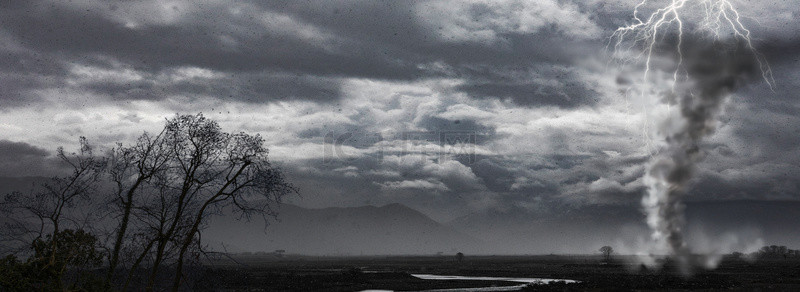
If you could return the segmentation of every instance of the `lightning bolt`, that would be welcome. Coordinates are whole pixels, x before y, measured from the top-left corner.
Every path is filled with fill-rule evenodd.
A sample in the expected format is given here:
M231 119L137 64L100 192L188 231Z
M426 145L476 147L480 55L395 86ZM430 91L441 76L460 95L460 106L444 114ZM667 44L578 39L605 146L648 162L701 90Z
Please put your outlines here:
M644 81L646 81L650 73L653 53L659 39L667 33L662 30L676 25L677 42L675 46L675 50L679 57L676 69L673 73L673 88L679 79L679 75L683 61L683 36L685 32L685 19L682 15L686 9L697 8L705 14L698 26L697 30L706 33L716 40L721 39L726 29L739 39L745 42L748 48L755 54L762 73L762 77L772 90L775 83L771 69L763 55L758 52L753 44L750 30L745 27L741 20L741 16L729 0L670 0L670 4L656 10L646 17L640 17L640 10L648 5L649 0L643 0L635 6L633 14L634 23L617 29L611 36L611 40L614 44L615 57L619 57L619 52L630 51L641 44L643 48L636 58L645 57Z

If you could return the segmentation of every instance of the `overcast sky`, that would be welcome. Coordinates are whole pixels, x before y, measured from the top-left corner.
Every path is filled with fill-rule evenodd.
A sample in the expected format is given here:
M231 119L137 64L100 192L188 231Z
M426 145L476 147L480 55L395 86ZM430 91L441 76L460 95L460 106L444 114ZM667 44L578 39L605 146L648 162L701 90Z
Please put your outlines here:
M100 147L129 142L144 131L157 132L172 115L203 112L228 131L259 133L265 138L272 159L302 191L292 202L313 207L403 203L442 221L474 211L518 207L535 210L557 205L636 204L643 194L642 176L658 139L653 130L659 112L667 106L627 91L633 86L628 76L640 76L641 66L614 63L606 46L615 28L632 22L634 1L444 1L2 1L0 12L0 177L50 175L50 161L56 147L75 148L81 135ZM764 82L755 79L728 99L714 134L702 145L706 156L689 191L689 199L800 199L800 5L791 1L733 1L755 38L754 44L770 63L776 80L773 92Z

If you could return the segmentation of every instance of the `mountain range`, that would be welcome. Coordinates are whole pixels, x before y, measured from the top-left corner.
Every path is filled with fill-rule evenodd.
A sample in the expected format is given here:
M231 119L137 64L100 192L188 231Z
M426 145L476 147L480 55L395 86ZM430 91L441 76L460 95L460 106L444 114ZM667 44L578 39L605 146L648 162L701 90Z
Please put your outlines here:
M438 222L418 211L400 204L391 204L379 207L369 206L311 209L288 204L277 206L278 218L269 220L265 229L264 220L241 221L231 216L216 216L203 235L204 241L216 249L225 249L231 252L250 252L284 250L288 253L316 255L388 255L411 254L418 255L463 252L471 254L532 254L595 253L600 246L609 245L621 253L643 252L650 235L641 207L634 205L592 205L543 213L520 208L475 212L448 222ZM704 252L752 251L764 245L784 245L794 248L800 247L800 201L726 200L720 201L687 202L685 236L693 250ZM0 195L15 190L27 191L44 178L0 178Z
M285 250L289 253L317 255L380 255L454 253L461 251L479 253L486 243L435 221L415 210L400 204L392 204L379 207L369 206L338 208L309 209L283 203L279 208L278 220L272 220L265 229L263 220L238 221L228 215L215 218L205 234L206 239L217 244L225 243L227 251L262 251Z
M228 243L228 251L269 251L283 249L290 253L325 255L373 255L454 253L458 251L473 254L506 254L593 253L601 246L609 244L625 254L641 251L649 237L650 232L645 223L645 218L638 206L588 206L549 216L545 216L520 209L474 213L443 224L435 221L415 210L400 204L392 204L381 207L367 206L358 207L310 209L285 204L280 207L279 218L264 229L262 221L242 222L225 217L216 219L206 234L206 238ZM800 201L717 201L713 202L689 202L686 209L686 238L693 250L704 252L722 252L754 250L766 244L797 246L800 242L800 234L795 230L800 224Z

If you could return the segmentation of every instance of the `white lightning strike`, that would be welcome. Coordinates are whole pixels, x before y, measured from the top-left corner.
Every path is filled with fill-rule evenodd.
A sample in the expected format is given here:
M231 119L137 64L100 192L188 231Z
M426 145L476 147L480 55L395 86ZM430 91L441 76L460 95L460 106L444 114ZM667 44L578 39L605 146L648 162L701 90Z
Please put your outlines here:
M648 4L648 0L643 0L635 6L633 15L635 23L617 29L612 36L612 40L616 39L614 47L616 52L629 51L638 45L645 44L638 57L646 56L644 78L645 82L650 72L653 52L658 41L666 32L662 33L660 29L676 24L678 41L675 46L675 50L679 56L677 69L673 73L673 86L677 83L681 66L683 61L683 50L684 20L681 16L689 1L697 4L691 7L699 5L704 13L704 17L699 24L699 30L707 33L716 40L721 40L725 27L728 27L735 37L744 41L749 49L755 54L764 79L771 89L774 84L774 80L771 69L763 56L753 47L751 32L742 24L740 14L728 0L670 0L670 4L655 11L648 16L644 22L640 16L640 9Z
M618 28L612 36L609 47L614 40L615 57L624 61L630 60L619 54L638 48L639 52L634 59L644 59L643 83L647 86L656 86L648 83L654 54L663 54L663 46L659 46L667 36L676 37L674 48L676 66L671 75L671 90L668 94L675 99L680 107L680 116L671 115L662 130L667 144L652 160L644 180L649 189L642 202L647 214L647 223L653 230L652 236L659 248L665 248L677 259L682 271L687 273L691 267L690 251L683 238L683 210L682 197L696 164L702 157L699 146L703 138L713 132L716 115L725 99L736 87L740 76L747 74L748 69L737 62L752 62L752 68L758 67L764 80L772 89L774 82L771 70L764 57L754 47L750 31L742 23L740 14L728 0L665 0L669 4L655 10L646 17L641 17L639 12L651 4L643 0L635 6L633 13L634 24ZM693 37L703 36L712 44L732 41L750 51L753 60L746 60L729 52L715 51L708 55L696 54L687 59L684 49L685 29L694 27L691 31ZM690 23L687 12L701 13L697 24ZM645 124L645 142L649 143L648 130ZM699 52L709 48L699 48L691 52ZM647 91L642 89L641 94L644 99ZM647 120L647 109L644 113Z

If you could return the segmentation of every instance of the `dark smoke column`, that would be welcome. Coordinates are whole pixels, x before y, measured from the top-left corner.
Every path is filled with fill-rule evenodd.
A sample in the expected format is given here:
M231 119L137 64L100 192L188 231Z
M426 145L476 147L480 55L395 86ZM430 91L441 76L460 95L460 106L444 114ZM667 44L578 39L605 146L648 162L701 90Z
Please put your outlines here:
M612 35L608 46L613 46L615 58L625 64L638 60L644 65L641 95L642 99L653 96L678 107L678 113L672 112L659 128L659 136L664 138L666 143L655 154L644 179L648 191L643 200L648 225L653 229L653 238L656 244L651 252L662 253L666 252L676 257L684 274L690 272L690 251L684 240L682 230L684 224L682 200L697 163L702 159L701 141L713 132L717 115L726 97L732 93L756 71L760 71L762 79L772 87L774 82L770 68L763 56L758 53L753 44L750 32L742 21L741 15L730 0L673 0L657 1L642 0L633 7L633 16L629 24L618 28ZM651 94L661 88L660 84L672 84L663 94ZM672 66L659 61L673 59ZM650 80L660 78L669 75L668 80Z
M697 163L702 159L703 153L700 147L703 139L713 133L719 111L727 97L759 70L758 56L748 49L745 43L735 41L727 42L697 38L686 43L682 52L682 61L685 74L676 84L675 88L662 96L665 100L678 104L679 115L672 116L658 129L668 142L664 149L660 149L649 167L645 181L649 191L642 201L647 213L647 223L653 230L653 238L659 243L663 244L677 259L683 272L688 273L691 266L690 259L690 251L684 240L682 230L684 224L682 200Z

